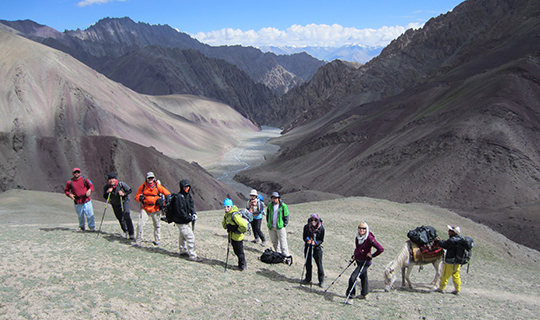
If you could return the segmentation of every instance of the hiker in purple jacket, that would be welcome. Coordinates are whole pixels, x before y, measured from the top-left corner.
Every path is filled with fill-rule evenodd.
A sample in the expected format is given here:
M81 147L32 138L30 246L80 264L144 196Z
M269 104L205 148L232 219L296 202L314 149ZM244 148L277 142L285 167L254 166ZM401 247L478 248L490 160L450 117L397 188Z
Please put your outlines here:
M356 262L357 267L351 275L349 279L349 284L346 293L347 298L351 292L351 297L355 295L356 291L356 286L353 288L358 276L361 283L361 294L355 298L361 299L365 299L369 292L369 288L367 270L372 263L372 258L376 257L382 253L384 249L375 239L374 234L369 231L369 225L365 222L361 222L358 227L358 230L355 239L355 249L353 257ZM349 299L347 303L352 304L352 299ZM373 253L371 252L373 247L377 250Z

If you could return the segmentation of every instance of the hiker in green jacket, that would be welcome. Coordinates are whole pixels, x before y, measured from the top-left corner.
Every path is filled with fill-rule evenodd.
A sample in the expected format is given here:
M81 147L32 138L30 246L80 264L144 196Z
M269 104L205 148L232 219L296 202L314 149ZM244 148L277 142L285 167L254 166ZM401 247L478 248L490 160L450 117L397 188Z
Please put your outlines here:
M223 218L222 223L223 228L228 231L228 241L232 244L234 253L238 256L238 266L239 270L244 271L247 269L247 265L244 252L243 245L244 234L248 229L248 224L241 216L238 212L237 206L233 205L233 201L228 198L224 200L224 206L225 214Z
M270 237L275 251L280 252L289 258L290 256L288 248L287 238L286 227L289 221L289 213L287 205L282 201L278 192L273 192L271 196L271 202L267 206L267 224L269 231Z

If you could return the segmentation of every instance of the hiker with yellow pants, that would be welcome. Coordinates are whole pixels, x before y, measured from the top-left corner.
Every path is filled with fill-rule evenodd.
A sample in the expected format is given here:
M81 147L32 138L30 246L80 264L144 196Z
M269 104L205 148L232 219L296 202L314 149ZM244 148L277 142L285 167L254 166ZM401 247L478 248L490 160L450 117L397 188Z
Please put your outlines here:
M438 239L438 245L446 250L445 258L443 266L442 275L440 281L439 288L435 291L443 292L451 276L452 277L455 289L452 293L456 295L459 295L461 288L461 280L460 273L461 265L456 262L457 245L461 238L460 235L461 231L459 226L450 226L449 224L448 229L449 239L445 241Z

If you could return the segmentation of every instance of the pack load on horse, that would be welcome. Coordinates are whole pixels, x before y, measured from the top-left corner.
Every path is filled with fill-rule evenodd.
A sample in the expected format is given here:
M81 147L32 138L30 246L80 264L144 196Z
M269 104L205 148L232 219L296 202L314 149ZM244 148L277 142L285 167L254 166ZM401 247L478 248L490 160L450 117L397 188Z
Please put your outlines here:
M440 277L440 266L443 260L444 252L440 246L436 243L437 234L436 229L430 226L421 226L409 231L407 236L410 240L407 240L395 259L385 266L384 274L385 282L385 291L390 291L396 279L397 270L401 270L402 276L402 282L401 286L404 287L406 282L410 290L414 287L410 279L410 275L414 266L419 265L421 269L425 264L431 264L434 266L436 273L434 278L430 285L435 287Z

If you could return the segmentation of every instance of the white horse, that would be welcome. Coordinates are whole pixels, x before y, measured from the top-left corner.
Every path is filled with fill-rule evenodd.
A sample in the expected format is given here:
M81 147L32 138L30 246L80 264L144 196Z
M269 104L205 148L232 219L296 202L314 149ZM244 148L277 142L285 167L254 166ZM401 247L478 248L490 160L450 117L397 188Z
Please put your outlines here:
M405 281L407 281L408 286L411 290L413 286L409 278L411 272L414 266L418 265L422 265L430 263L434 266L436 273L434 280L430 283L431 287L436 285L441 275L440 267L445 253L441 250L440 254L416 261L411 256L411 241L406 241L405 245L404 245L396 258L385 266L384 274L385 282L385 291L387 292L391 290L393 285L396 280L396 271L401 269L402 275L402 287L405 287Z

